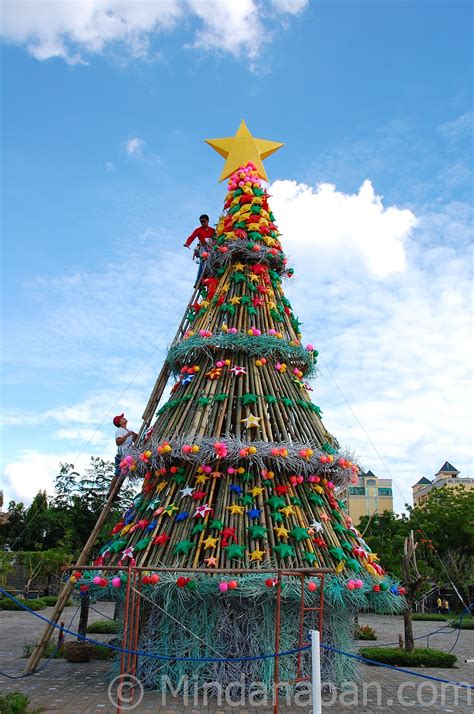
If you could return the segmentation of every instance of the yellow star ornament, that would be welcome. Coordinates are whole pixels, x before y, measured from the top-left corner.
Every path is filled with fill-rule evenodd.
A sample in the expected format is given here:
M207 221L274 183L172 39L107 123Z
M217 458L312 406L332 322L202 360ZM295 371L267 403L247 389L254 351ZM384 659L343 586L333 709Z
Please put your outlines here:
M242 515L244 511L244 506L234 504L227 507L231 512L232 515Z
M257 549L255 550L249 554L250 556L250 562L257 561L261 561L264 555L265 555L265 551L262 551Z
M282 143L256 138L252 136L243 119L234 137L230 137L205 140L210 146L226 159L219 181L229 177L233 172L250 161L253 162L259 176L266 181L268 180L262 161L284 145Z
M203 541L203 545L205 549L211 548L215 548L217 544L217 538L214 538L210 536Z
M241 422L245 424L246 428L257 427L259 427L259 422L261 421L261 417L257 417L256 415L250 414L247 418L243 419L241 419Z

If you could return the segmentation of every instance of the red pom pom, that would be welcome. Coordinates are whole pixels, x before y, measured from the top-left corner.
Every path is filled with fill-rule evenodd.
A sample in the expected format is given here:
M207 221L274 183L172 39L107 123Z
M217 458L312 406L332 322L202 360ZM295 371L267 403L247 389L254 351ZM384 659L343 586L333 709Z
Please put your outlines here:
M229 588L232 589L236 589L238 586L238 584L236 580L230 580L228 583Z
M188 579L182 576L178 577L178 578L176 582L177 586L182 588L185 587L188 581Z
M274 582L273 579L269 578L265 580L265 585L268 587L272 587L274 586Z

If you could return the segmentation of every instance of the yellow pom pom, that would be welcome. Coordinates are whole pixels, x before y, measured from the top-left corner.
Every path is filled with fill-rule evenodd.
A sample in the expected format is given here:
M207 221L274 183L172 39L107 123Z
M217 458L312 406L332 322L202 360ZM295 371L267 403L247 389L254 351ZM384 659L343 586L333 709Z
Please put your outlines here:
M194 371L197 372L201 371L200 370L200 367L197 365L194 366Z
M225 363L226 366L230 366L231 365L231 361L228 359L226 359L224 363Z
M237 470L238 475L239 474L241 474L245 473L245 469L243 467L239 467Z
M261 367L262 366L262 362L260 360L256 360L255 364L257 367Z
M198 453L200 451L200 447L197 445L192 445L191 449L192 453Z
M76 578L73 576L72 576L69 578L69 582L72 584L76 583Z
M248 449L249 454L255 454L257 452L257 448L254 446L249 446Z

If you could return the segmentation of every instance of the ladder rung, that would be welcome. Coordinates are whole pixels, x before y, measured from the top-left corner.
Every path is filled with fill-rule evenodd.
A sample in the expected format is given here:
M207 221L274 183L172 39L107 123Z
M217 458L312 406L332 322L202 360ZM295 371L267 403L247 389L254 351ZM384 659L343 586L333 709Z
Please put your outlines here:
M303 612L316 611L320 611L321 609L321 607L319 606L315 606L313 607L306 607L302 608Z

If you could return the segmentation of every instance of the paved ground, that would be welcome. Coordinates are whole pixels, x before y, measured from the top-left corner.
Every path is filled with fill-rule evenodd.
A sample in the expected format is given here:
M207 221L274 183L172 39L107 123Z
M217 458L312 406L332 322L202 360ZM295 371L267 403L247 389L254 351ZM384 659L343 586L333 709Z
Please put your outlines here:
M361 665L361 679L345 692L325 695L323 709L334 714L385 712L401 713L422 712L474 713L474 693L390 670ZM62 712L70 714L115 713L116 709L112 703L115 691L108 693L111 678L109 662L96 661L86 664L70 664L63 660L53 660L32 676L16 680L0 676L1 692L20 691L30 696L31 707L41 707L44 714ZM25 662L21 657L23 643L36 639L43 628L43 623L29 614L0 611L0 670L13 676L22 674ZM146 692L138 706L122 710L144 714L153 713L198 714L198 712L255 714L273 712L273 706L257 706L254 702L237 703L232 706L223 702L185 702L169 697L163 702L161 694ZM465 663L465 659L474 658L474 631L462 631L453 651L459 659L455 669L422 669L422 673L453 681L474 683L474 663ZM377 630L379 644L396 642L403 629L402 618L398 616L382 617L371 615L360 615L360 624L369 624ZM311 711L307 697L301 694L300 698L280 705L280 714L294 714ZM432 635L429 646L447 651L455 644L456 630ZM415 622L415 635L426 635L439 627L439 622ZM67 608L63 617L67 627L76 608ZM105 615L112 616L112 605L102 604L98 607ZM101 613L91 612L91 620L101 619ZM426 646L426 638L418 641L419 646ZM48 616L52 610L48 608L40 613ZM97 634L96 639L108 638Z

